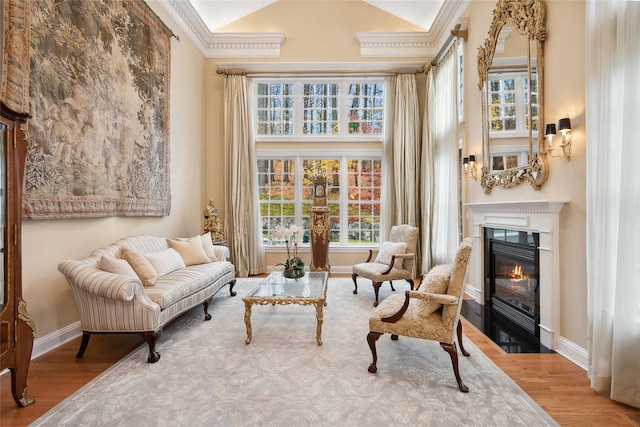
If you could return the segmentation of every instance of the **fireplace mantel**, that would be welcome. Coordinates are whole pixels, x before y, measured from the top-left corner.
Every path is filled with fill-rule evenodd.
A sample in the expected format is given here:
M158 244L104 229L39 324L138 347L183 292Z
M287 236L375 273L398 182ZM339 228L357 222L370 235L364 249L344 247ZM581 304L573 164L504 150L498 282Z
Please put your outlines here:
M521 201L468 203L464 205L473 215L473 228L474 248L472 252L469 268L467 293L473 296L478 303L483 304L485 300L484 277L484 228L504 228L539 233L540 271L540 341L543 345L552 350L556 349L556 341L559 336L560 318L560 277L559 244L560 240L559 225L560 212L569 200L536 200L534 201Z

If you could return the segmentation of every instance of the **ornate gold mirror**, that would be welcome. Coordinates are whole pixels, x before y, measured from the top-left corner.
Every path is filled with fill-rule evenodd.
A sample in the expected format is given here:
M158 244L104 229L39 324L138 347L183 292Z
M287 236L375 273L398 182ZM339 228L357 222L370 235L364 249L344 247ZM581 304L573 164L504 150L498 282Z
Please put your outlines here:
M494 186L511 188L526 180L538 191L548 176L548 163L544 147L543 122L543 92L544 84L543 43L546 35L544 23L545 13L543 0L499 0L493 12L493 18L488 37L479 49L478 58L479 87L482 92L483 162L481 184L485 193L489 194Z

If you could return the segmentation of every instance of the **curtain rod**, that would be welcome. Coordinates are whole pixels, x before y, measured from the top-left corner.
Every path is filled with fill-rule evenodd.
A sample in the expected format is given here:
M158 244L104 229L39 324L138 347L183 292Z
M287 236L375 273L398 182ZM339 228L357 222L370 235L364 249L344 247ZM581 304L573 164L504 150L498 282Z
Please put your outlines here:
M140 2L145 5L147 10L153 14L158 21L162 24L166 31L170 33L171 37L175 38L179 43L181 41L180 40L179 36L174 33L171 29L148 4L144 1Z
M468 34L467 30L460 30L462 24L458 23L450 33L447 39L441 48L438 52L433 58L430 64L432 66L437 65L450 48L454 40L459 37L466 40Z
M312 77L316 76L325 77L349 75L370 76L387 76L401 74L416 74L424 72L424 68L417 69L414 68L410 69L382 70L334 70L330 71L314 70L285 70L281 71L267 70L255 70L247 71L240 69L217 69L215 73L225 75L245 75L253 77L266 77L275 76L279 77L291 75L304 75Z

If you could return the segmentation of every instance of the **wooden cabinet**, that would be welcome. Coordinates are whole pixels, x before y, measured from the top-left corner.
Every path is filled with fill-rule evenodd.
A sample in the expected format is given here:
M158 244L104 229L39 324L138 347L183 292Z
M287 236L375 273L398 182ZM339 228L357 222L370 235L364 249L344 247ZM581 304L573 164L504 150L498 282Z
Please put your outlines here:
M12 394L18 406L25 407L35 400L26 396L27 379L36 327L26 311L26 304L22 299L21 231L22 203L22 195L26 149L25 134L20 126L27 121L28 115L16 113L1 103L0 126L1 139L0 156L0 222L1 246L0 268L2 272L2 283L0 287L0 370L10 369L12 383Z

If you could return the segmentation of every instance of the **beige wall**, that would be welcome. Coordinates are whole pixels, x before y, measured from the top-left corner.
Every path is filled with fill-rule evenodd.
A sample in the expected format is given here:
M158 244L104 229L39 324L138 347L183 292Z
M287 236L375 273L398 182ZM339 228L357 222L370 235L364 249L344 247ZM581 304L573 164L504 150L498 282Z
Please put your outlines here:
M149 2L153 9L181 39L179 43L173 38L171 43L170 136L171 211L168 217L86 219L72 220L25 220L23 224L23 297L27 303L28 312L35 321L39 338L63 329L78 321L77 309L68 285L63 275L57 271L57 264L64 259L85 257L94 249L108 244L121 237L134 234L151 234L161 236L190 236L202 231L202 212L206 206L207 196L204 189L204 141L205 137L204 94L204 57L170 19L159 4L155 2Z
M490 195L484 195L478 181L465 179L465 202L484 202L526 200L570 200L560 214L561 315L559 336L565 338L583 348L587 346L586 330L587 326L585 231L586 227L585 206L586 161L585 156L585 98L584 19L585 9L583 1L562 1L552 0L546 2L547 18L546 22L547 38L544 44L545 85L544 96L545 122L550 123L568 115L571 119L573 139L570 162L560 158L551 158L549 178L540 191L536 191L526 183L512 189L494 188ZM465 52L467 68L465 75L467 131L465 153L482 153L481 119L480 115L481 101L476 70L477 50L487 36L495 3L487 1L474 1L466 13L469 17L469 37ZM472 222L468 218L465 225L465 234L469 236L472 232ZM481 283L471 283L474 287L481 288Z

